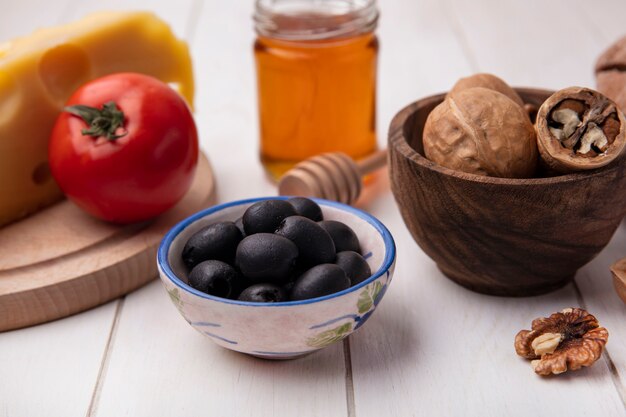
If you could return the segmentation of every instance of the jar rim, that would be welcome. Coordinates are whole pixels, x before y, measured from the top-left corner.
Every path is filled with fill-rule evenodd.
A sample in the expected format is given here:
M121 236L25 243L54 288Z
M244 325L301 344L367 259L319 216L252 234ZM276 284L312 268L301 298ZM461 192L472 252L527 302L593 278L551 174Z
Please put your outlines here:
M330 0L326 1L282 0L255 0L255 11L253 17L256 33L261 36L286 40L318 40L344 38L374 31L378 23L379 13L376 0Z

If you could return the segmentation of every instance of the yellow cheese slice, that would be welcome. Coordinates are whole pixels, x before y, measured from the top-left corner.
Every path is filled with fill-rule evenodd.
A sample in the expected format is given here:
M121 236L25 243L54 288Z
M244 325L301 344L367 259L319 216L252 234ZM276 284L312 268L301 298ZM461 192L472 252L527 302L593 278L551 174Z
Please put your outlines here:
M115 72L138 72L153 76L173 85L192 107L194 88L191 60L186 44L175 37L168 25L151 13L139 12L104 12L90 15L79 21L62 26L38 30L31 35L0 44L0 226L29 214L61 198L61 193L50 175L47 162L48 142L52 127L64 104L72 93L87 81Z

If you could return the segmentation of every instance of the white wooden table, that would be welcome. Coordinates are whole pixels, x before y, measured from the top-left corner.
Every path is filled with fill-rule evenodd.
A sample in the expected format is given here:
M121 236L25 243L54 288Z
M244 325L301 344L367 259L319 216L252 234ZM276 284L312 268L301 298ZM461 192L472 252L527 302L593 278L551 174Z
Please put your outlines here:
M184 322L157 281L123 298L81 314L44 325L0 334L0 416L19 417L58 416L300 416L626 416L626 309L613 290L607 265L626 254L626 222L622 224L609 246L577 275L575 283L546 296L516 299L477 295L446 280L408 234L388 189L364 207L382 220L394 234L398 249L398 263L393 285L368 325L344 342L302 359L280 362L259 360L218 348ZM385 147L387 126L395 112L412 100L447 89L460 77L479 71L494 72L514 85L557 89L571 85L595 86L592 68L599 53L626 30L626 1L545 1L381 0L378 128L380 145ZM197 85L197 121L203 146L215 167L219 202L277 193L257 161L257 119L253 57L252 0L222 1L182 0L171 1L75 0L1 0L0 40L27 33L38 27L66 22L103 8L151 9L165 19L192 47ZM514 355L513 340L517 330L528 327L532 319L571 306L585 306L611 331L604 357L594 367L555 378L543 379L533 373L528 362Z

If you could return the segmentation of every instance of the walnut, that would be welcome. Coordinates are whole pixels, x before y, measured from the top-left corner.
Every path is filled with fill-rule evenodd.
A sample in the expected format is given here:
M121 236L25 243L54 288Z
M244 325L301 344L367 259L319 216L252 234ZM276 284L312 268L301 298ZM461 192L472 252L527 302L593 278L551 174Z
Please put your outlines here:
M626 37L623 37L610 46L597 60L595 71L598 91L604 94L616 103L623 112L626 112Z
M452 95L459 92L470 88L481 87L500 92L522 107L525 105L519 94L504 81L498 77L494 75L486 73L479 73L471 76L462 78L457 81L450 91L448 95Z
M479 175L512 178L527 178L533 176L537 163L538 155L534 129L524 109L501 93L481 87L475 87L451 94L429 114L424 127L423 140L425 156L436 163L449 168Z
M579 308L569 308L553 314L549 317L535 319L532 323L532 330L522 330L515 336L515 349L518 355L531 360L531 366L536 373L543 376L562 373L568 370L577 370L583 367L590 366L600 358L604 347L608 340L608 331L604 328L599 326L597 319L586 311Z
M626 126L624 115L610 99L593 90L580 87L571 87L556 92L543 103L538 112L536 122L537 137L539 152L544 163L553 170L563 173L598 168L607 164L619 157L626 148Z

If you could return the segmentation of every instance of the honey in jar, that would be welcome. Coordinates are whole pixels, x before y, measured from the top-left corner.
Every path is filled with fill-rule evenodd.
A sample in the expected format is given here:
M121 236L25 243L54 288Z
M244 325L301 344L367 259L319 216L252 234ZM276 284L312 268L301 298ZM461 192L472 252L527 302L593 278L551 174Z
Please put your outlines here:
M271 177L277 178L297 162L323 152L340 151L358 159L376 151L376 71L378 42L374 32L378 16L375 0L257 0L256 5L255 22L258 35L254 47L257 71L260 130L260 158Z

